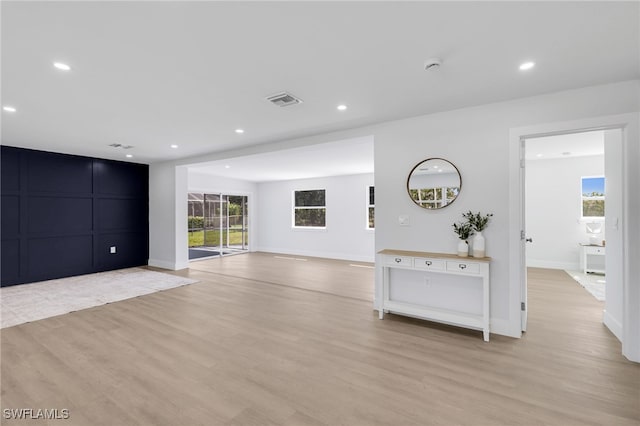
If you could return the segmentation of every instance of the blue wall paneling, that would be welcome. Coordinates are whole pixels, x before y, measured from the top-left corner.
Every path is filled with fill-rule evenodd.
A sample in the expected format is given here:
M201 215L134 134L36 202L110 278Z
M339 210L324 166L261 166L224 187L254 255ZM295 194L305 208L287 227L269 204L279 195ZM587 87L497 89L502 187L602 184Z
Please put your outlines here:
M4 286L135 266L146 265L148 260L148 165L129 163L1 146L1 153L1 253L1 285ZM116 247L116 253L110 253L110 247Z

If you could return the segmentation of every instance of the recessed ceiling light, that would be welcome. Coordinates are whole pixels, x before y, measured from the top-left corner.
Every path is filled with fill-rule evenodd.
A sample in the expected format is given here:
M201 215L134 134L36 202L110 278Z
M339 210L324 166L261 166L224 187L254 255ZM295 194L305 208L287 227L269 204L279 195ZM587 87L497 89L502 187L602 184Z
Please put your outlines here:
M228 165L223 166L227 169L232 168L230 167L232 166Z
M436 165L433 166L434 169L438 169L440 167Z
M543 154L537 154L537 155L535 156L539 158L543 156Z
M4 111L11 112L16 112L16 108L15 108L11 106L4 106L3 109Z
M174 144L173 143L170 147L174 149L177 149L178 147L178 145Z
M339 105L337 107L338 110L343 111L347 109L347 106L343 104Z
M520 65L519 68L519 69L523 71L531 69L535 66L535 62L529 61L530 62L525 62Z
M67 64L60 62L54 62L53 64L55 68L65 71L70 71L71 69L71 67Z
M239 128L234 131L239 134L243 134L244 132L244 130Z
M126 154L127 159L128 158L132 158L134 156L131 154Z
M443 170L441 169L439 169L438 172L443 172Z

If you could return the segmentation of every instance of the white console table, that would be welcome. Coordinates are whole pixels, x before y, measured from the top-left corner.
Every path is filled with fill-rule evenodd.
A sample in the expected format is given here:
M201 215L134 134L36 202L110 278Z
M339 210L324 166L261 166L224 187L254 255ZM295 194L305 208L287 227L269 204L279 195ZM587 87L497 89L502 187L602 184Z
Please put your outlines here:
M591 273L600 273L604 274L605 270L601 267L597 268L590 266L589 261L589 257L594 256L602 257L604 260L605 254L605 246L591 245L581 244L581 268L584 274Z
M385 311L469 328L482 330L484 341L489 341L490 330L489 309L490 292L489 265L491 259L487 257L479 258L465 258L452 254L421 252L386 249L380 251L382 266L382 292L379 307L379 318L383 320ZM409 303L405 301L392 300L390 296L390 271L395 268L460 276L473 277L478 278L478 285L482 285L482 312L478 314L473 314L447 309L436 308L428 306L424 303ZM402 282L392 284L402 286Z

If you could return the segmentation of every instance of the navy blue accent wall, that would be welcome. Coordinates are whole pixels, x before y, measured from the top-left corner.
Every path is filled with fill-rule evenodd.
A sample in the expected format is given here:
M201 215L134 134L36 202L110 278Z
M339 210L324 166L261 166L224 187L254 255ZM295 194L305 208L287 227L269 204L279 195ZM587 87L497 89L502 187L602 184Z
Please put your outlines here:
M0 275L1 285L5 286L135 266L146 265L148 260L148 166L144 165L1 146L0 150L1 166L1 266ZM109 252L111 247L116 247L116 253Z

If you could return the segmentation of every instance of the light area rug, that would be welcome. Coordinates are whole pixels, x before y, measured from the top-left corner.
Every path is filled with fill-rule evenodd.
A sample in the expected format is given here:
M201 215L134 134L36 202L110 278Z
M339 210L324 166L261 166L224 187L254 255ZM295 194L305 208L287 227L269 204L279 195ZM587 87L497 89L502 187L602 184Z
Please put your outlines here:
M569 275L599 301L605 301L605 286L606 284L605 275L601 274L586 274L578 271L564 270Z
M1 328L9 327L20 324L106 304L181 286L197 282L197 280L186 278L140 268L129 268L118 270L98 273L0 288L0 322Z

